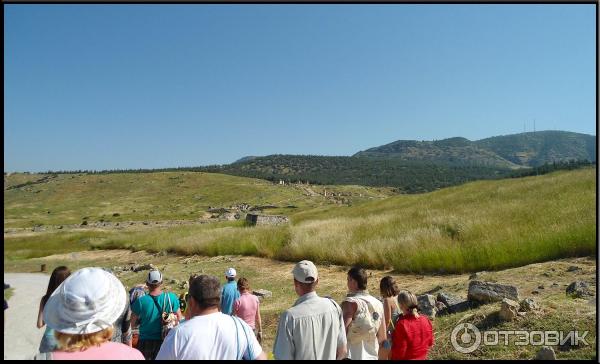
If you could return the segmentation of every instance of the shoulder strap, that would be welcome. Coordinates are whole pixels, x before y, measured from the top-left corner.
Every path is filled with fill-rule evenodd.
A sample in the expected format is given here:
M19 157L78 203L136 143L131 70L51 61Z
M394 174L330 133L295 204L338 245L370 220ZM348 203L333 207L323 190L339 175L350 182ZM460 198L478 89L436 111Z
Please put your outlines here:
M242 360L244 355L245 351L241 350L241 345L238 338L239 333L238 332L238 320L246 339L246 350L248 353L248 360L255 360L252 358L253 352L253 346L252 342L249 338L247 331L242 323L238 317L231 316L233 320L236 327L236 344L238 352L236 359L238 360Z
M336 301L329 297L325 297L330 300L336 309L336 312L337 310L339 316L342 323L344 322L343 319L343 313L341 309L337 303Z
M155 300L155 296L149 295L153 301L157 308L159 312L159 314L163 315L162 314L162 310L159 305L156 299Z

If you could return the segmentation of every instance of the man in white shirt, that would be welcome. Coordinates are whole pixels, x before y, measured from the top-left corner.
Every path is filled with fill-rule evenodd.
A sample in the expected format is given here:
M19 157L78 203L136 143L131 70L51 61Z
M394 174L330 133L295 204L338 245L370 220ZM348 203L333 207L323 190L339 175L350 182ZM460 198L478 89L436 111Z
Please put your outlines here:
M243 320L219 312L221 288L219 281L215 276L200 275L192 280L189 290L188 307L191 319L185 321L171 330L162 345L156 359L161 360L238 360L242 359L257 360L266 360L267 357L257 340L251 328Z
M384 321L383 304L376 298L370 295L367 289L367 273L364 268L357 267L353 267L348 271L347 282L349 292L342 303L343 314L348 343L348 358L354 360L378 360L379 349L386 341L385 325Z
M343 359L346 355L346 336L341 309L337 303L332 299L320 297L315 293L315 288L318 283L318 274L316 266L310 261L305 260L296 264L293 270L294 284L295 290L299 298L290 309L284 311L280 317L273 352L275 359L282 360L324 360Z

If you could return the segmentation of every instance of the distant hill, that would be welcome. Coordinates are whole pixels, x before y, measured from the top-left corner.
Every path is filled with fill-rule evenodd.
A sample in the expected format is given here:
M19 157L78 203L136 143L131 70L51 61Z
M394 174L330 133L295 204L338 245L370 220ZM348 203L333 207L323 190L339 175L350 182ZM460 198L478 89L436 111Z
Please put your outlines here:
M233 162L234 163L241 163L253 160L254 159L259 158L256 156L245 156L247 157L243 157Z
M407 161L420 161L456 165L475 165L500 168L517 168L521 167L491 151L481 147L466 138L457 137L436 141L425 141L401 140L378 147L371 148L357 153L353 157L359 157L392 158Z
M474 142L481 148L486 149L495 153L499 156L513 163L521 165L534 167L549 163L561 161L586 159L595 162L596 160L596 137L592 135L561 131L540 131L538 132L533 132L487 138Z
M386 186L395 187L406 193L414 193L431 191L441 188L455 185L474 180L495 178L508 175L511 170L507 168L501 168L471 165L445 164L420 161L408 161L391 158L372 158L337 156L285 155L271 155L263 157L258 157L245 162L199 168L200 171L229 174L239 176L265 179L277 182L279 180L309 182L313 184L344 184L370 186Z
M408 161L423 161L457 165L476 165L500 168L511 168L534 167L554 162L585 159L595 162L596 158L595 136L591 135L561 131L542 131L500 136L474 141L459 137L451 138L438 141L426 141L400 140L381 146L372 148L356 153L353 157L390 158Z

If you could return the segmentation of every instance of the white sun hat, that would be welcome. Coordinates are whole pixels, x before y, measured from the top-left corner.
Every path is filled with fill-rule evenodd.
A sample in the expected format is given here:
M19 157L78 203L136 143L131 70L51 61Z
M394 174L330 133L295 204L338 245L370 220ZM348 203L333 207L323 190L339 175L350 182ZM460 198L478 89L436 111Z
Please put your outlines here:
M99 268L83 268L70 275L51 295L44 308L44 320L48 327L62 333L71 334L88 334L97 332L112 326L124 311L127 299L127 295L124 286L114 275Z

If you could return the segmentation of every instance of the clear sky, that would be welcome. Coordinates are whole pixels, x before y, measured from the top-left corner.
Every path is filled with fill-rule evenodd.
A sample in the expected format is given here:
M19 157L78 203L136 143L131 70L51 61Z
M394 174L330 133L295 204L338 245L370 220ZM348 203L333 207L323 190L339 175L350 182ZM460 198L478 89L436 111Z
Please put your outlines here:
M401 139L429 140L460 136L473 140L533 130L534 118L537 130L565 130L596 135L596 40L595 5L232 5L4 5L4 171L22 171L174 167L227 163L248 155L291 154L346 155Z

